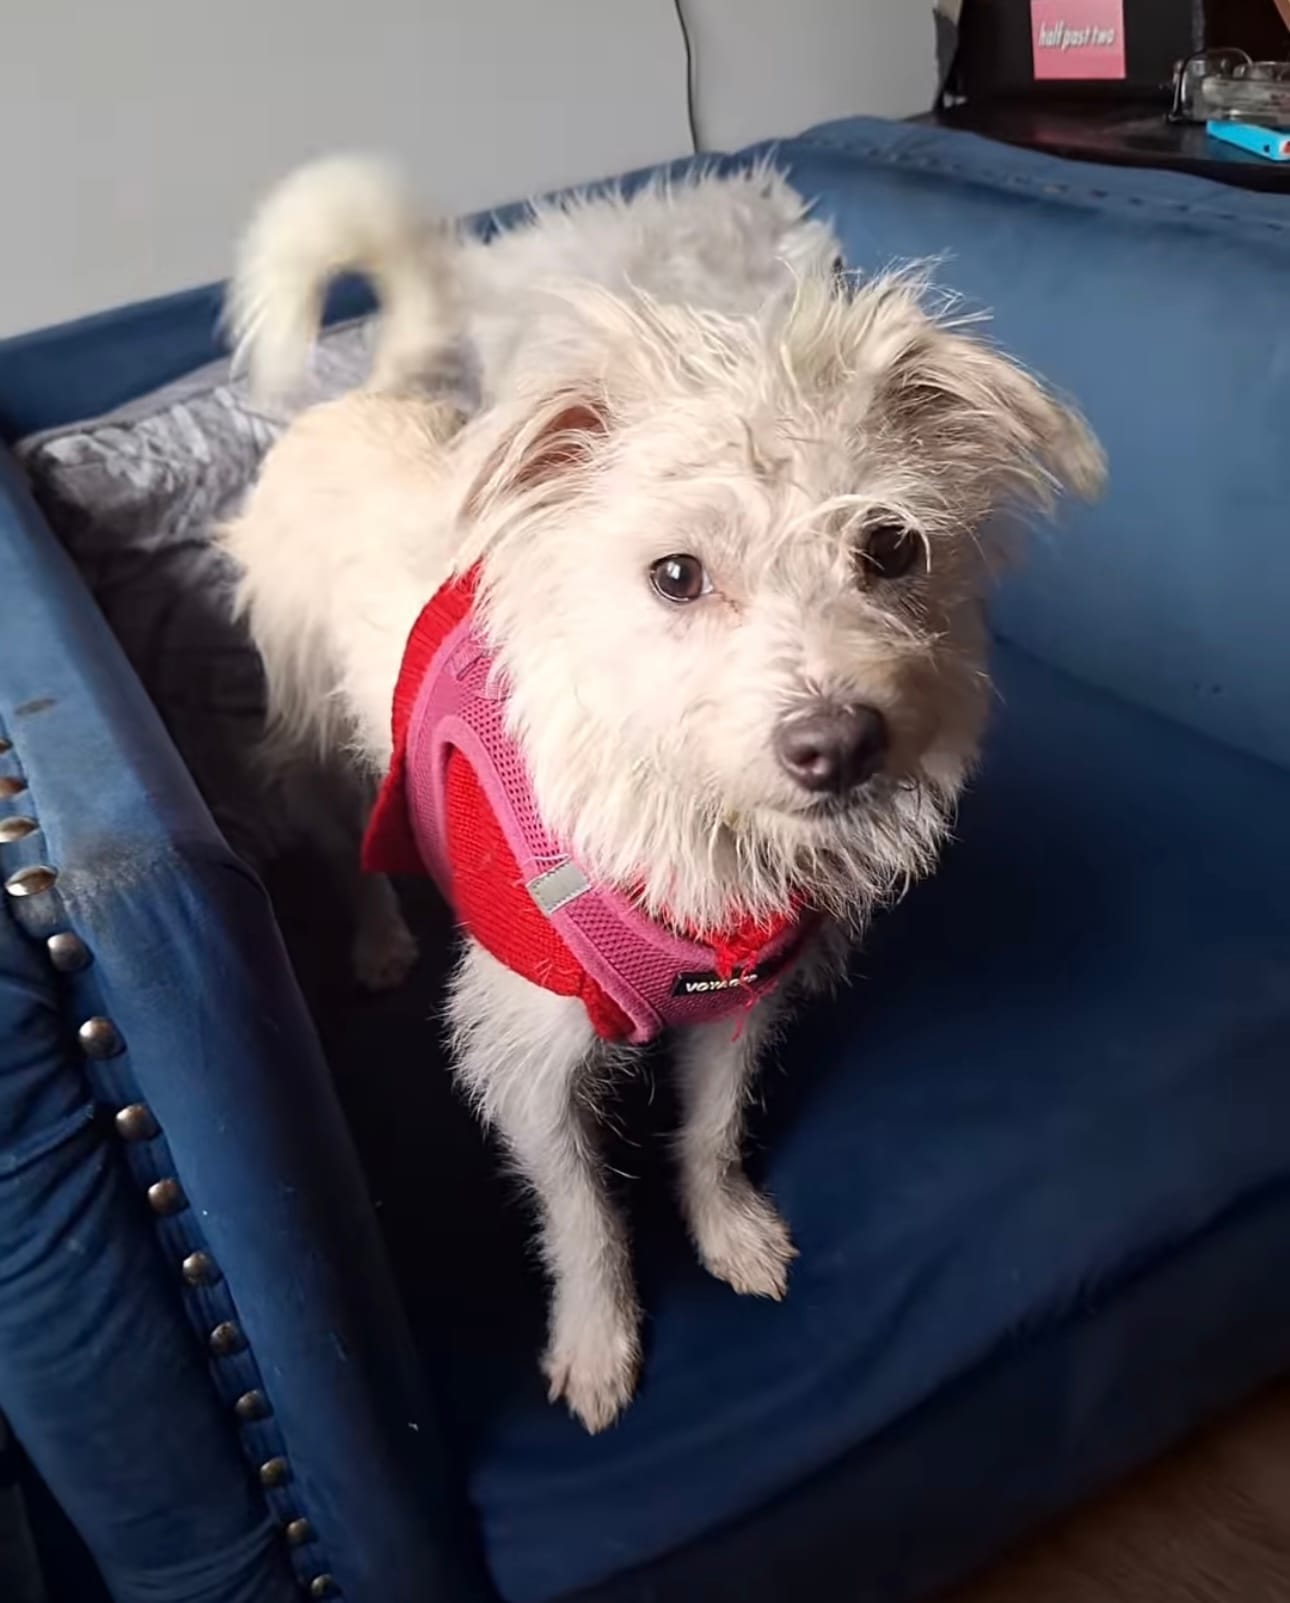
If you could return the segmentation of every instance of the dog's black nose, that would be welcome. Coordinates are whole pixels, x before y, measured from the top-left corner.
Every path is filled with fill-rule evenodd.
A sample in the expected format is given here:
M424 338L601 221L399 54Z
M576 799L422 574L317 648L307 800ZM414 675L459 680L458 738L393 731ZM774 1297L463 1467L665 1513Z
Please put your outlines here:
M785 772L807 791L843 795L864 783L876 772L887 749L888 733L885 719L877 709L864 705L837 705L828 702L788 716L777 725L773 738L775 754Z

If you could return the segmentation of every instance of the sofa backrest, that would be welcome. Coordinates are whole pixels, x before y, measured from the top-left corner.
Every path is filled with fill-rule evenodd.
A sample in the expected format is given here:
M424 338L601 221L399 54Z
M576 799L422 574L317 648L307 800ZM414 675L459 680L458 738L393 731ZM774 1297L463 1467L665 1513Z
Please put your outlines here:
M1070 508L1004 588L995 617L1001 634L1091 682L1283 766L1290 760L1290 198L1249 192L1186 176L1065 161L947 130L858 119L824 126L780 148L793 181L837 226L852 267L868 270L913 259L937 258L936 279L993 312L993 338L1080 403L1106 447L1110 468L1109 493L1095 509Z
M1290 627L1290 198L1254 193L1171 173L1070 162L945 129L851 118L720 163L744 161L773 149L794 182L836 224L851 266L865 271L914 260L935 260L938 280L993 316L993 338L1080 404L1108 448L1109 494L1096 508L1069 507L1002 590L995 616L1001 634L1090 682L1282 766L1290 766ZM219 290L214 286L0 343L0 440L104 410L217 356ZM351 315L368 304L360 286L341 285L332 315ZM521 214L509 208L476 222L485 234Z

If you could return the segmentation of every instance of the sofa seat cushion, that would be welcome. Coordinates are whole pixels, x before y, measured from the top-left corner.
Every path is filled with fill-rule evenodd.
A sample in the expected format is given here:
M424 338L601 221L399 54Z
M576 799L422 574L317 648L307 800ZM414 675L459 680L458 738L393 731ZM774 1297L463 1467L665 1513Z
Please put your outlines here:
M373 1165L397 1250L403 1196L402 1278L442 1394L454 1408L492 1568L509 1603L541 1603L649 1560L762 1506L845 1457L881 1452L891 1433L951 1392L987 1383L1081 1320L1096 1320L1097 1339L1067 1344L1045 1380L992 1415L992 1441L974 1441L955 1499L964 1532L1023 1506L1028 1478L1049 1487L1059 1437L1063 1500L1084 1474L1163 1445L1163 1436L1290 1361L1290 1327L1266 1320L1271 1264L1207 1248L1213 1231L1290 1180L1290 860L1281 848L1290 776L1087 688L1011 648L999 648L1002 704L984 764L941 872L877 922L845 993L800 1017L768 1079L758 1159L802 1249L784 1305L743 1300L699 1270L674 1219L659 1140L624 1149L649 1328L641 1395L616 1428L593 1440L544 1399L536 1365L542 1292L523 1264L524 1209L498 1183L464 1116L452 1140L443 1077L425 1071L425 998L360 1009L349 1055L400 1063L401 1127L369 1073L352 1089L358 1133L385 1143ZM862 1512L866 1528L909 1529L908 1484L894 1478L886 1511L882 1479ZM964 1465L962 1430L948 1418L944 1443L931 1431L921 1462ZM1154 1277L1164 1271L1159 1340L1140 1340ZM1290 1250L1290 1206L1275 1212L1268 1249ZM866 1559L857 1553L856 1598L906 1596L903 1586L865 1591ZM436 1122L443 1159L426 1170L422 1118ZM1189 1413L1157 1408L1163 1377Z

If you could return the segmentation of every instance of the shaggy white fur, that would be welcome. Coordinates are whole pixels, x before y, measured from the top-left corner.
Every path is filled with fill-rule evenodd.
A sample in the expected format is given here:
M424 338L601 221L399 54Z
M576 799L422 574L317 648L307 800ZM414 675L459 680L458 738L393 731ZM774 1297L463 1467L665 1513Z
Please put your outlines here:
M270 198L251 230L229 305L242 356L258 379L279 389L296 379L329 275L352 266L372 274L385 312L368 389L302 415L271 454L247 510L226 537L244 569L243 600L268 670L277 738L385 771L391 699L403 647L420 606L449 575L479 565L482 617L510 689L510 716L545 820L596 878L636 895L654 915L706 930L803 901L854 933L873 907L930 867L978 742L988 696L981 600L1000 549L992 513L1004 506L1047 509L1063 484L1090 495L1101 483L1102 457L1080 418L931 300L916 273L855 282L840 275L836 239L770 167L538 207L529 222L485 247L426 224L383 169L348 160L305 170ZM608 1425L631 1394L640 1354L626 1234L609 1198L589 1116L611 1058L595 1039L580 1006L537 990L468 946L449 1009L461 1078L535 1191L554 1294L547 1376L591 1430ZM743 1176L740 1154L747 1089L778 1002L741 1037L706 1028L678 1044L685 1127L678 1143L682 1206L704 1263L739 1291L782 1296L793 1250L783 1221ZM477 360L482 404L468 421L428 392L454 342ZM818 975L832 935L804 970Z

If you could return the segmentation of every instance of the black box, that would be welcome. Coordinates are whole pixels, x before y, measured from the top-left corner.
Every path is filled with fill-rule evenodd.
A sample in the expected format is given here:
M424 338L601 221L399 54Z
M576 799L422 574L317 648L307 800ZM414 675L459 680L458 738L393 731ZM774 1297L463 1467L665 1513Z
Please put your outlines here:
M1169 96L1176 64L1197 50L1239 46L1257 59L1284 58L1290 50L1290 35L1273 0L1124 0L1124 78L1115 80L1035 79L1031 0L964 0L956 59L947 88L952 95L972 103L1002 97L1072 98L1076 94L1103 99L1141 99L1146 95Z

